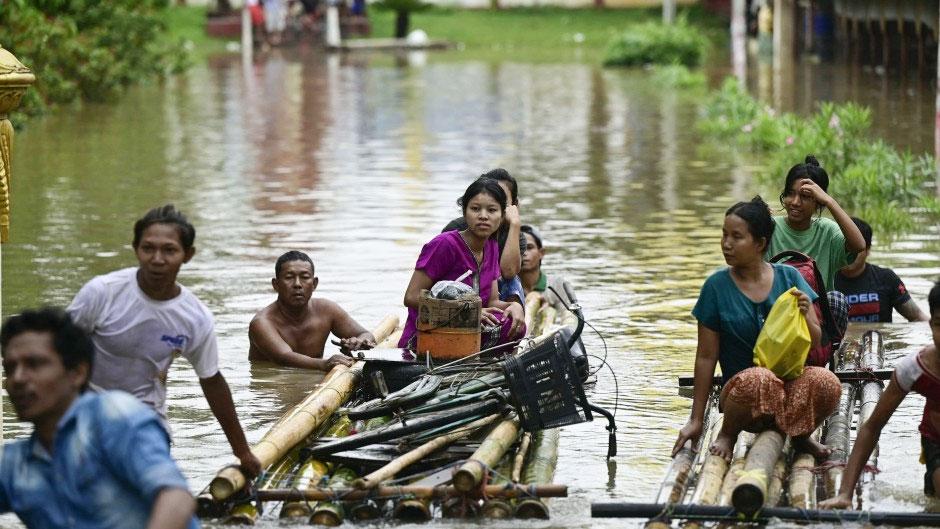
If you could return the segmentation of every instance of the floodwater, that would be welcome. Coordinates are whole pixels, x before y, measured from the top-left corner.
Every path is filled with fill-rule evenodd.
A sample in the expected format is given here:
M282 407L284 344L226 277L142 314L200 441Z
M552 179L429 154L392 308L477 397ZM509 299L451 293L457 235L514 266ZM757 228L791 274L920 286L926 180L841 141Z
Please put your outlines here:
M723 211L734 202L760 192L773 198L777 189L762 189L753 177L759 164L702 139L693 127L700 100L654 85L643 71L608 71L582 63L534 64L509 59L497 63L462 60L458 54L324 57L316 51L272 52L245 70L237 57L214 59L162 84L135 88L115 104L67 110L34 122L16 137L12 242L3 246L3 316L42 304L65 305L92 276L135 264L130 246L132 221L152 206L171 201L187 212L197 228L197 253L180 277L214 312L223 368L249 439L257 442L272 421L319 379L316 374L247 363L247 325L254 311L273 300L270 284L275 257L292 248L311 253L321 282L317 294L337 301L368 328L390 313L405 316L400 301L420 247L459 212L454 201L475 175L494 167L507 167L519 180L524 221L539 226L549 250L543 266L570 278L595 329L584 338L591 353L606 357L613 370L601 369L592 401L617 411L619 454L614 462L605 462L607 434L601 421L565 428L555 482L569 484L570 498L553 501L553 521L522 524L535 527L620 527L623 523L589 519L590 501L651 501L656 494L678 428L684 424L692 402L677 395L676 376L692 372L696 325L689 314L703 279L723 262L718 246ZM874 105L876 132L919 153L932 146L933 90L928 82L888 80L864 70L840 77L824 66L806 65L797 72L800 83L781 103L805 111L813 98L855 98ZM169 415L174 431L173 452L197 493L232 456L189 365L180 359L169 373ZM914 510L922 506L916 427L923 401L911 396L887 428L875 493L878 507ZM926 224L919 232L875 248L873 261L894 267L922 307L932 280L940 273L940 233ZM925 324L886 327L889 361L914 350L931 338ZM28 434L4 401L4 436L8 439ZM771 101L775 97L757 76L751 84ZM516 528L516 521L488 524Z

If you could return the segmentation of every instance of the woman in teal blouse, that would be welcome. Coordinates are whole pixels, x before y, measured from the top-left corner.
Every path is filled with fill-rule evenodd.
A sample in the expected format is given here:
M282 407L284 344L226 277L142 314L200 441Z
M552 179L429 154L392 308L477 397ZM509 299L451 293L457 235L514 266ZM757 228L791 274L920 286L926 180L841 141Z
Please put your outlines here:
M757 432L773 428L793 437L796 447L820 457L826 453L826 448L808 436L837 406L841 388L836 376L824 368L806 367L799 378L783 381L769 370L753 365L753 349L762 326L776 298L795 285L800 310L806 317L814 347L819 342L821 331L814 311L809 309L816 295L797 270L787 265L766 263L762 258L775 229L768 205L758 196L748 202L740 202L727 210L722 230L721 249L728 267L716 271L705 281L693 313L698 321L698 343L695 362L693 407L689 421L681 430L673 451L674 456L687 441L697 444L703 430L704 416L716 364L721 364L724 385L719 402L724 418L721 431L710 449L711 453L730 459L736 438L742 429Z

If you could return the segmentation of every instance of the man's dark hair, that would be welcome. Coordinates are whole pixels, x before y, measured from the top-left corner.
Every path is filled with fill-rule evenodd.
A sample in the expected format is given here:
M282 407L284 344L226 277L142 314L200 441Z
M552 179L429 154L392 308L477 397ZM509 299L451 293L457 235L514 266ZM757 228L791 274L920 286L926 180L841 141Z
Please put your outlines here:
M181 244L185 251L193 247L196 233L194 227L188 220L185 215L181 212L172 204L166 204L166 205L154 208L149 211L141 218L136 221L134 227L133 249L138 247L144 231L150 226L154 224L172 224L177 230Z
M928 295L928 304L931 317L940 309L940 280L931 289Z
M310 264L311 272L315 272L315 267L313 261L306 253L299 251L288 251L278 258L275 265L275 277L278 278L283 264L292 261L304 261Z
M9 343L13 338L25 332L51 333L53 337L53 347L60 357L66 369L72 370L82 363L88 364L88 376L90 380L93 365L94 349L91 339L83 330L73 323L68 314L60 309L48 307L35 310L26 310L19 314L8 318L0 330L0 355L4 354ZM87 380L85 385L82 390L87 388Z
M855 224L858 228L862 235L867 249L871 247L873 232L871 226L863 220L859 218L855 217L851 217L851 219Z
M497 181L498 182L502 181L507 183L510 189L509 205L518 205L518 185L516 179L506 170L502 168L497 168L480 175L480 178L489 178Z

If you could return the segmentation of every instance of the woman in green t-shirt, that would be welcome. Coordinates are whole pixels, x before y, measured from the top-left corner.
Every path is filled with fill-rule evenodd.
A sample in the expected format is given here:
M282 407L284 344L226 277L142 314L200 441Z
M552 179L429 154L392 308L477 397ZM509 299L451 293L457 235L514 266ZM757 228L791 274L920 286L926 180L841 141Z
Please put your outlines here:
M832 289L836 272L841 268L853 262L857 253L863 251L866 246L863 236L849 216L832 196L828 195L829 176L814 156L808 155L804 163L795 165L788 172L780 199L786 215L773 217L776 227L766 253L768 258L786 250L795 250L808 255L816 261L822 275L827 291ZM826 208L831 213L833 220L820 216Z
M695 361L693 406L688 423L682 428L675 444L673 455L688 441L695 445L703 433L704 417L716 364L720 364L724 383L719 403L725 417L720 432L710 449L711 453L730 459L736 438L742 430L757 432L774 428L792 437L797 448L819 456L826 455L825 447L808 437L838 406L841 387L837 377L825 368L806 367L800 377L784 381L767 368L753 366L753 350L761 329L776 299L795 286L800 310L805 316L814 345L819 343L821 332L814 310L809 310L816 295L797 270L788 265L767 263L762 256L775 230L769 207L759 196L751 201L738 203L726 212L722 232L721 249L728 266L713 273L704 283L693 313L698 322L698 342Z
M787 214L773 217L776 228L764 256L769 259L783 251L794 250L807 255L815 261L824 285L816 285L819 295L826 295L836 329L826 326L824 334L827 341L838 341L845 332L848 321L848 304L844 294L833 290L836 273L843 267L854 262L857 253L864 250L866 246L861 233L850 217L832 196L828 195L829 176L813 155L808 155L804 163L794 165L787 173L780 201ZM822 217L821 212L828 209L834 220Z

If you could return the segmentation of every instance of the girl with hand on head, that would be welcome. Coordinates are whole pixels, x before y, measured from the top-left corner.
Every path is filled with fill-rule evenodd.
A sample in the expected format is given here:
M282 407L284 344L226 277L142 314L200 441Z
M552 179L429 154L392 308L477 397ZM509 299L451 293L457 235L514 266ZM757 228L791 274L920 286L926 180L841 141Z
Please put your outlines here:
M496 180L482 177L472 183L458 201L467 225L467 229L448 231L440 234L424 245L416 263L415 269L404 296L404 304L408 309L408 318L398 347L413 348L416 335L417 310L422 290L430 289L435 283L444 280L456 280L469 270L471 274L462 280L479 294L482 304L481 323L485 326L500 326L499 344L487 344L484 339L484 347L502 344L521 337L525 334L524 312L521 303L499 301L497 280L500 276L500 260L498 242L493 238L505 216L507 205L506 193Z
M841 388L837 377L824 368L806 367L798 378L784 381L767 368L753 366L753 350L762 327L777 297L795 287L800 312L805 316L814 345L818 344L821 332L814 310L809 310L816 295L797 270L790 266L765 262L762 257L775 230L769 207L759 196L748 202L739 202L726 211L722 230L721 249L728 266L712 274L705 282L692 314L698 319L698 340L694 373L694 397L690 420L680 431L673 450L673 456L690 440L694 448L703 432L704 418L716 365L720 363L724 384L719 403L724 419L719 435L710 448L710 452L730 460L737 436L743 430L757 432L774 428L792 437L797 448L819 457L825 455L826 448L808 436L838 405Z
M779 199L787 214L773 218L776 228L768 246L766 254L768 258L786 250L795 250L808 255L816 261L822 275L827 291L832 289L836 272L841 268L853 262L857 253L865 250L866 246L863 236L851 218L828 192L829 176L813 155L807 155L805 163L794 165L788 173ZM834 220L819 216L824 209L828 209Z

